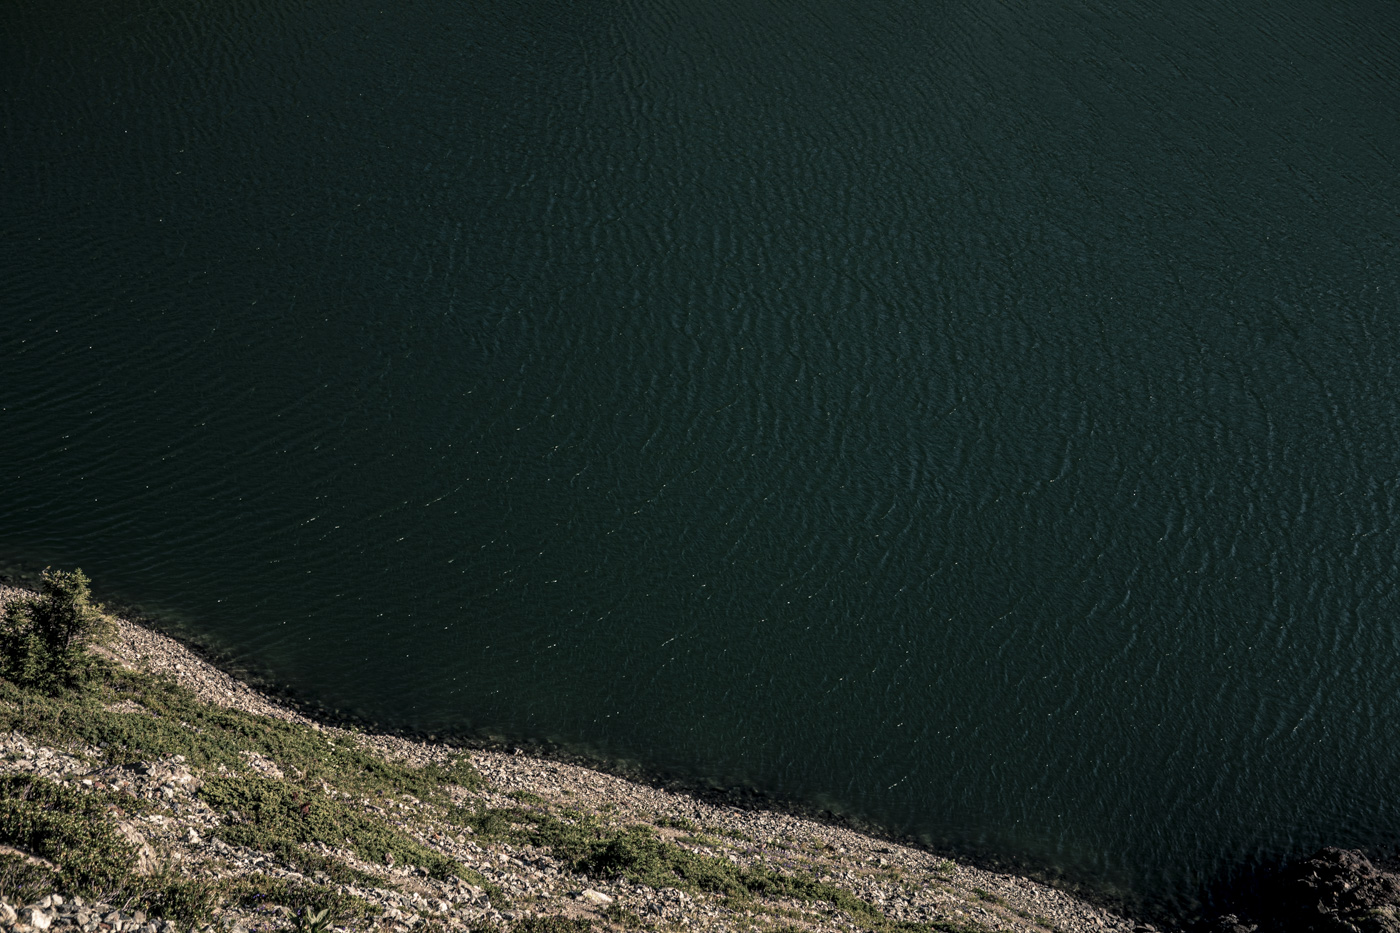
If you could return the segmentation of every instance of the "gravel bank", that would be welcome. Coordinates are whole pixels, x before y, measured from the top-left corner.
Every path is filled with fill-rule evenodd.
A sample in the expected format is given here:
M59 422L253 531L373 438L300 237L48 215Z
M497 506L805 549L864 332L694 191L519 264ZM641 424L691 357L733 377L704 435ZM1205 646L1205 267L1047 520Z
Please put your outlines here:
M742 901L676 887L650 887L618 877L576 873L551 850L480 837L419 800L363 801L367 811L389 816L421 843L473 870L486 885L431 877L420 868L369 863L347 850L325 851L374 881L338 886L374 906L373 928L391 931L522 927L534 916L586 920L596 929L801 931L907 930L1104 931L1131 933L1150 929L1029 879L979 870L932 854L792 815L727 807L568 764L521 755L474 751L469 754L485 785L458 794L465 805L588 814L613 827L644 826L660 838L701 856L726 860L736 866L811 877L849 893L874 908L860 916L827 902L775 896ZM0 736L0 773L40 774L79 790L132 793L156 807L140 819L123 822L121 830L150 864L196 875L253 873L301 880L303 875L265 852L228 845L218 838L221 818L197 793L208 776L190 767L178 756L121 767L101 766L99 748L42 744L15 733ZM97 651L123 667L167 676L194 693L203 703L309 726L335 742L353 742L377 756L418 767L448 764L462 756L462 749L324 726L220 672L182 644L127 620L114 619L111 634ZM61 896L34 904L0 903L0 926L23 933L41 929L163 933L171 927L111 904L90 904ZM236 932L285 928L292 922L288 910L227 909L216 925ZM244 756L249 774L282 781L284 764L255 755ZM108 708L135 716L150 715L143 707ZM0 588L0 602L24 592Z

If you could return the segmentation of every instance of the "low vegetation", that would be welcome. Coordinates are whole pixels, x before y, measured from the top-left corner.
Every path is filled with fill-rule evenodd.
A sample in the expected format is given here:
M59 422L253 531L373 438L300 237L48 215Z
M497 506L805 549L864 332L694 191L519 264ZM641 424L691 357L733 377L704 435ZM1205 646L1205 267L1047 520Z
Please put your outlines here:
M593 814L567 810L555 812L538 809L485 809L469 811L459 808L451 815L462 825L471 827L477 837L546 849L576 873L604 879L620 879L654 888L673 888L687 893L716 895L728 901L731 907L751 906L757 899L785 899L825 904L848 913L859 928L872 931L907 931L911 933L976 931L979 927L947 922L909 923L890 920L873 904L840 887L808 875L784 873L763 867L744 865L716 855L701 854L662 838L652 826L611 827ZM694 826L685 820L661 820L661 824Z
M82 891L96 897L109 897L119 892L132 875L136 851L117 834L106 818L108 810L118 805L107 795L81 793L43 778L20 775L0 775L0 841L53 863L53 883L69 890Z
M350 848L366 861L418 866L437 878L453 874L495 891L481 876L414 840L408 833L353 801L384 801L406 794L446 803L451 785L474 788L481 780L465 757L449 767L414 768L386 760L307 725L211 706L171 681L119 668L86 650L104 619L81 572L45 572L40 595L7 605L0 634L0 730L54 746L85 745L99 752L93 768L181 758L204 777L197 795L224 819L216 834L227 843L261 851L307 875L338 883L383 884L381 880L316 851L315 844ZM31 855L0 854L0 896L29 901L53 891L133 904L153 916L193 925L207 922L217 908L230 905L275 911L278 916L320 916L319 927L369 917L370 905L317 883L292 884L255 878L221 881L137 872L134 847L115 831L114 817L152 808L131 794L79 791L40 776L0 775L0 844ZM287 773L277 781L249 771L249 755L277 762Z
M52 891L118 903L194 928L231 906L267 915L272 925L314 931L376 925L383 909L348 891L394 887L379 867L413 868L427 878L459 882L485 893L495 908L509 907L504 891L481 874L425 843L423 813L432 813L433 825L479 844L546 855L565 872L603 881L620 881L704 897L753 919L754 931L790 926L814 909L870 933L927 933L981 929L956 922L899 922L847 889L824 880L812 869L778 871L758 859L737 860L726 849L754 841L742 833L672 817L630 826L605 805L590 811L558 805L528 790L494 795L466 756L420 768L376 754L343 732L211 705L168 679L122 668L88 649L103 628L102 610L91 602L87 578L76 572L45 572L41 594L7 606L0 629L0 730L83 757L95 774L124 769L138 773L155 762L177 762L193 776L193 798L216 817L207 832L220 844L257 853L294 873L292 880L251 873L224 876L140 866L141 852L119 825L141 817L159 819L168 802L91 782L60 782L29 773L0 775L0 883L0 898L28 903ZM593 923L576 917L527 914L512 922L509 933L592 933ZM611 903L598 921L614 928L650 928L634 911Z

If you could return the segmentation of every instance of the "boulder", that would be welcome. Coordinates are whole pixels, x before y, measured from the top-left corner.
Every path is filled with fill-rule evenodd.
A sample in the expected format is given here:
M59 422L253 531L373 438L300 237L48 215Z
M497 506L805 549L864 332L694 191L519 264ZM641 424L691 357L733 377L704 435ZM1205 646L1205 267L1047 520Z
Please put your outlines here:
M48 913L39 907L30 907L20 912L20 921L36 930L47 930L52 923L52 919Z
M1288 933L1400 933L1400 875L1378 869L1359 851L1326 847L1307 859L1292 863L1266 884L1261 892L1264 929Z
M140 875L148 875L154 872L157 866L157 859L156 854L143 835L133 822L127 821L118 821L116 825L117 833L136 850L136 861L133 870Z

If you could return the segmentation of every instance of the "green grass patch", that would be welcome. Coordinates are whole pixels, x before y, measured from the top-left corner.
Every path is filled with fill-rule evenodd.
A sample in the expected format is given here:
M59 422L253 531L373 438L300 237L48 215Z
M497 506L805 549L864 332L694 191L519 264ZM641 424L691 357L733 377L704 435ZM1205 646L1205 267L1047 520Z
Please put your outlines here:
M315 881L392 886L316 849L348 849L368 863L414 866L439 879L455 875L486 890L497 907L507 906L503 891L480 875L413 838L412 822L420 811L400 803L410 797L477 836L479 842L507 842L543 848L577 874L710 895L739 907L755 906L755 899L787 899L835 907L868 933L967 933L977 926L898 923L850 891L803 873L786 873L691 851L644 825L618 826L609 804L593 814L553 808L542 796L521 790L510 795L518 806L503 808L454 805L453 786L476 790L484 783L467 756L420 768L379 757L348 737L302 724L212 706L166 678L127 671L94 659L81 648L93 625L82 577L52 577L56 588L47 609L32 600L3 619L10 653L0 660L0 732L14 731L47 745L94 745L109 764L125 765L180 756L203 781L196 794L222 818L212 835L227 843L259 850ZM207 923L222 906L283 908L306 923L344 925L376 915L374 907L317 883L274 882L261 877L216 881L173 874L134 876L135 851L116 833L112 810L149 807L130 795L81 792L34 776L0 777L0 842L51 861L52 870L14 855L0 855L0 895L31 898L55 889L142 906L152 915L192 926ZM511 933L590 933L588 920L535 916L512 925ZM276 780L247 766L252 753L275 763L284 776ZM695 835L700 828L684 818L666 817L657 825ZM636 915L617 908L613 923L639 925ZM715 828L717 834L752 843L744 832Z
M679 817L665 816L656 820L656 825L660 827L674 829L692 834L696 834L700 833L700 828L693 822L687 819Z
M121 764L182 754L193 768L215 768L219 765L241 770L245 765L241 752L254 752L273 760L290 777L314 783L322 780L349 794L364 797L397 796L406 793L422 800L447 800L447 785L456 784L472 789L481 785L481 779L464 754L449 764L418 768L380 758L347 737L337 737L308 725L217 707L199 701L191 692L163 678L104 666L85 692L50 695L27 690L12 682L0 681L0 699L8 702L0 711L0 729L11 729L43 741L66 742L77 740L103 748L110 762ZM104 708L125 699L137 702L147 713L110 711Z
M266 850L293 870L317 880L325 879L331 883L397 889L397 885L384 879L352 867L341 860L309 849L289 845L284 847L280 845L271 850Z
M379 916L380 909L364 899L340 893L324 885L292 882L258 875L240 878L218 880L173 877L160 879L134 898L133 902L154 917L170 920L185 929L201 927L213 921L219 908L237 907L266 915L279 926L283 925L284 908L295 916L325 909L327 923L340 926L365 925Z
M465 755L448 764L419 768L381 759L346 737L337 737L310 726L203 704L189 691L165 679L104 666L84 690L53 694L24 688L0 679L0 731L15 731L41 742L60 745L79 742L100 748L109 764L130 764L182 755L191 768L206 775L200 796L223 814L238 810L246 821L219 828L224 841L261 849L304 873L325 872L332 880L360 882L367 877L348 866L303 849L304 842L322 842L336 848L347 846L366 859L383 865L390 854L398 864L418 865L439 878L454 873L500 896L498 887L419 843L384 818L364 812L362 800L386 804L405 795L450 807L449 785L476 787L482 780ZM241 752L253 752L277 763L286 780L276 781L252 774ZM148 712L122 712L106 709L123 699L133 700ZM321 790L322 782L338 792L332 799ZM122 797L127 808L138 805L136 798ZM217 775L221 764L228 776Z
M50 861L56 866L56 881L74 892L97 897L106 896L120 889L129 878L135 862L135 850L116 831L107 818L108 805L102 796L78 792L42 777L12 774L0 776L0 842Z
M649 826L610 827L595 815L570 811L550 813L516 809L459 809L455 817L487 841L506 841L546 848L574 872L604 879L622 879L656 888L673 887L691 893L704 893L741 903L757 898L785 898L826 904L848 913L859 927L881 933L924 933L978 929L945 924L911 924L890 920L874 905L847 890L809 876L786 874L759 866L743 866L721 857L696 853L663 839Z
M239 777L210 777L196 793L225 821L214 833L228 843L274 853L298 850L307 843L320 843L334 848L349 847L362 859L378 864L415 865L437 878L468 874L467 870L454 861L412 839L407 834L320 790L312 791L292 783L252 775Z
M0 899L11 904L25 904L32 903L60 888L54 872L41 865L36 864L18 853L0 853Z
M351 850L368 862L416 866L438 879L454 874L484 889L500 905L507 900L497 885L414 839L408 827L418 811L394 806L407 796L436 808L451 808L453 786L476 790L484 783L466 755L422 768L379 757L350 738L311 726L209 705L167 678L128 671L93 656L84 645L103 623L87 596L86 579L76 574L46 574L43 596L11 605L0 619L0 732L11 731L53 746L89 745L101 750L101 764L129 765L181 756L203 782L197 794L225 820L213 835L229 843L255 849L317 881L391 888L395 886L314 849L317 844ZM135 850L115 831L114 810L147 810L154 806L130 794L81 792L38 777L0 777L0 842L52 862L53 870L13 854L0 854L0 896L30 898L57 890L142 904L153 916L204 923L219 904L274 904L313 916L325 909L333 923L369 908L336 897L325 885L197 879L171 874L135 876ZM249 752L272 761L284 774L275 781L248 768Z
M137 905L155 917L173 920L185 928L210 922L217 907L234 903L244 906L281 905L293 910L303 907L326 908L342 922L370 917L378 912L367 901L342 895L323 885L274 881L261 876L219 881L181 877L169 871L147 877L134 874L135 851L114 829L109 818L115 795L79 792L44 778L19 775L0 776L0 842L48 860L56 867L52 870L11 853L0 857L0 897L18 903L31 902L53 891Z

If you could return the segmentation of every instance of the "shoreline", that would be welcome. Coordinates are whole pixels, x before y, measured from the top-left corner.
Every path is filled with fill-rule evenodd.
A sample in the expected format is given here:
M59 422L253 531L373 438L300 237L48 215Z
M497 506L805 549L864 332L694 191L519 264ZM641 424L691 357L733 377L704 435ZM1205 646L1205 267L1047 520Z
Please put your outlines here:
M365 899L384 910L370 928L407 931L431 922L445 929L511 928L535 918L565 918L608 929L850 931L858 929L1056 931L1102 930L1123 933L1153 929L1038 881L963 864L910 846L793 813L732 806L547 757L453 746L327 724L224 672L189 646L123 616L109 616L112 631L93 652L124 669L170 678L204 705L292 724L338 742L350 741L380 758L413 768L446 767L464 755L484 781L473 806L519 807L523 801L542 813L563 808L611 827L642 827L660 841L703 859L723 859L739 869L821 879L827 901L788 894L739 900L705 891L573 871L549 852L513 839L492 840L418 813L414 837L489 882L511 906L503 910L476 885L429 884L433 880L414 876L414 886L430 888L431 910L408 922L403 895L392 890L405 884L390 865L380 894ZM192 838L219 837L219 818L205 812L183 835L164 833L164 854L185 867L209 861ZM377 876L385 870L342 851L333 855ZM27 591L0 585L0 604ZM260 773L282 777L283 767L268 760ZM181 762L152 762L150 770L180 770ZM13 772L15 763L9 754L0 761L0 774ZM249 919L232 911L233 926L249 930ZM372 893L363 883L348 886L356 897Z
M305 722L360 735L368 735L421 747L521 759L545 766L565 765L641 787L696 801L725 812L752 813L789 818L853 834L887 846L897 846L994 876L1014 878L1058 892L1138 927L1153 926L1174 929L1176 921L1167 912L1133 911L1131 899L1117 898L1074 882L1071 878L1038 871L1030 861L1019 867L1014 860L1000 861L994 856L981 856L953 848L939 849L920 843L917 839L886 831L880 825L750 787L734 787L674 776L630 760L618 762L551 744L499 736L483 738L460 734L438 736L425 730L386 728L380 723L304 698L288 687L244 667L233 673L217 652L186 638L160 630L159 619L133 610L120 618L127 624L174 645L192 659L247 692Z

